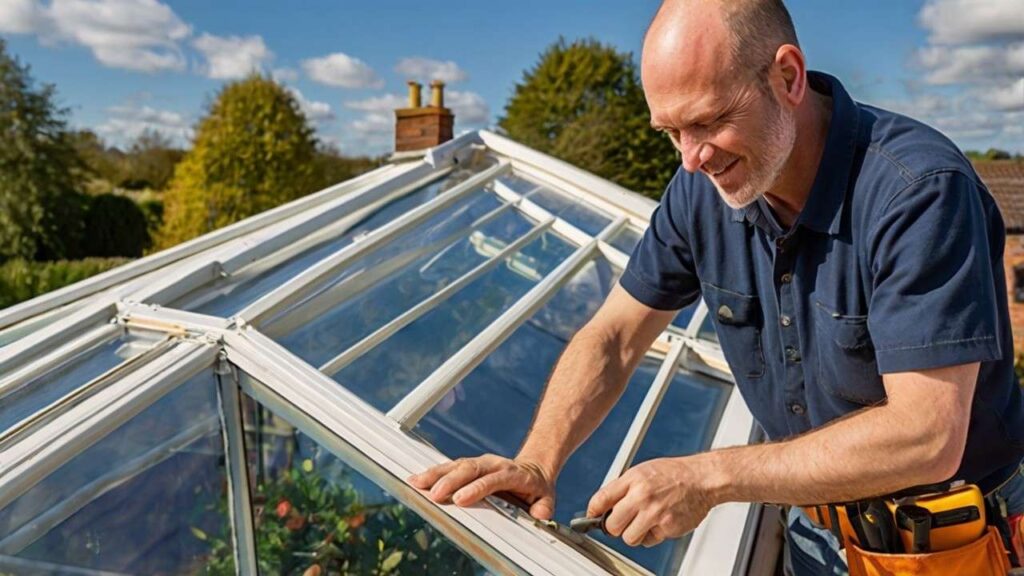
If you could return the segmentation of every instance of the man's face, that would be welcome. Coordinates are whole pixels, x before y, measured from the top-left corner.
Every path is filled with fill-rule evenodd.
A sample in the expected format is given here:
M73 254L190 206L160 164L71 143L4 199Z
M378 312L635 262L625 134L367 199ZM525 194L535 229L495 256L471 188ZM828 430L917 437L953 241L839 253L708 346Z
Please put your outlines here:
M796 137L795 115L780 104L767 86L759 89L759 79L742 81L705 83L697 88L675 93L670 90L645 88L653 126L667 133L680 154L684 168L691 173L699 170L708 176L725 202L734 209L749 205L766 192L776 183L793 149Z

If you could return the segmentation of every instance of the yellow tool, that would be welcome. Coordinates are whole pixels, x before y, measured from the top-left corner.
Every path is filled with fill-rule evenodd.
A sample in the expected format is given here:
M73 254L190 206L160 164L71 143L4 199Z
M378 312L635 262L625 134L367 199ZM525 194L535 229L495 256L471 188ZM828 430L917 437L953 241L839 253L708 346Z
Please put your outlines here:
M986 533L986 522L984 498L979 488L974 485L966 485L957 489L947 492L900 499L896 502L886 501L890 510L895 517L897 506L911 504L929 511L931 515L929 546L932 552L936 552L960 547L975 541ZM914 547L913 531L900 528L899 532L907 551Z

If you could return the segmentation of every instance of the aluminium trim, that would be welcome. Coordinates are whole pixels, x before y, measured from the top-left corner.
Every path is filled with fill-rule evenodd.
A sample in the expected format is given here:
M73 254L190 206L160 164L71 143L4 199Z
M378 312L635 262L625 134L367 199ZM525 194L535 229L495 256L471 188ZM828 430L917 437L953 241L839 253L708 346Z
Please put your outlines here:
M364 256L383 246L397 235L423 222L461 198L478 189L492 179L509 169L508 162L500 162L494 166L474 175L427 203L414 209L384 225L371 231L361 241L350 244L312 266L257 300L239 312L237 316L252 324L256 324L307 295L334 273L357 258Z
M116 429L202 369L211 365L216 356L217 347L193 342L182 342L165 354L79 403L31 434L0 451L0 510L59 467Z
M406 430L414 428L420 419L428 412L460 381L478 365L534 313L538 310L571 278L574 273L590 260L597 251L597 240L592 240L579 248L486 328L447 360L392 408L388 412L388 416L397 422Z
M292 421L293 425L319 424L353 448L353 453L347 455L364 463L372 461L390 474L388 488L394 495L409 494L411 499L407 504L422 515L435 518L437 510L450 517L524 570L532 574L606 574L577 550L533 527L533 522L522 518L509 524L507 516L486 502L464 509L453 504L438 505L427 500L405 482L405 478L430 466L449 461L447 457L398 429L394 422L349 391L255 330L250 328L225 335L226 350L230 361L278 394L302 421Z
M678 370L680 360L685 344L683 340L679 339L674 342L664 359L634 418L626 435L609 468L602 485L605 486L619 477L630 467L662 401Z
M258 574L257 550L255 539L254 520L252 514L250 477L248 471L246 446L236 369L228 363L222 351L217 377L220 420L225 456L229 506L229 516L235 553L236 573L241 576Z
M36 357L40 350L52 349L87 330L91 326L108 322L116 315L116 307L113 300L105 297L71 314L63 320L52 323L29 335L0 349L0 374L7 374Z
M537 238L552 225L555 219L551 218L538 224L522 236L439 291L417 304L322 365L318 370L331 377L368 351L420 317L439 306L452 296Z
M358 189L308 210L303 211L268 226L263 226L248 235L203 254L172 277L126 290L125 296L133 300L165 304L218 277L238 271L246 265L278 250L314 231L395 194L412 191L414 187L430 181L448 170L435 170L421 161L399 171L392 177Z
M0 554L16 555L53 529L95 500L141 473L172 457L179 451L184 449L195 441L218 430L220 422L216 416L211 415L143 453L125 462L117 463L117 467L80 487L68 496L7 536L0 540Z
M200 237L105 272L90 278L48 293L0 311L0 328L6 327L135 278L141 275L268 225L316 205L328 201L335 196L347 193L350 189L381 178L396 168L388 164L349 180L331 186L316 193L293 201Z
M19 390L26 384L51 371L58 369L93 348L114 340L122 333L123 329L115 324L104 324L77 337L73 338L66 344L48 354L44 354L35 360L7 375L0 378L0 400Z
M657 206L656 202L561 160L527 147L503 136L483 129L479 133L481 141L493 151L532 166L546 173L548 179L556 181L567 181L579 188L602 198L609 203L646 220Z

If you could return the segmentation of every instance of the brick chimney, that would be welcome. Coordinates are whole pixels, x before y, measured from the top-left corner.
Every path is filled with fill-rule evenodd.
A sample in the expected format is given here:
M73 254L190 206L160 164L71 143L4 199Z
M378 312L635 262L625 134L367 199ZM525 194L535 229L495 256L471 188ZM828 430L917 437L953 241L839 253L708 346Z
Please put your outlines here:
M409 107L395 110L396 117L395 152L415 151L435 146L452 139L454 118L452 112L444 106L444 83L435 79L431 84L430 105L421 107L421 85L417 82L409 81Z

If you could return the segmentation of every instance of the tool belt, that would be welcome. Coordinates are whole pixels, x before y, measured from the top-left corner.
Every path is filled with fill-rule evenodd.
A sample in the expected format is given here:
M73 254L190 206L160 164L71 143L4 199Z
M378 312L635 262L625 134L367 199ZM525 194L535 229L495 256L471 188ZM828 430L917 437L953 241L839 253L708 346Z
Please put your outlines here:
M850 503L802 507L812 521L833 532L846 552L850 576L939 575L1006 576L1014 565L1020 566L1009 540L1010 531L1006 521L1006 505L994 496L984 497L976 485L963 485L952 489L947 485L938 490L933 486L903 492L893 496Z

